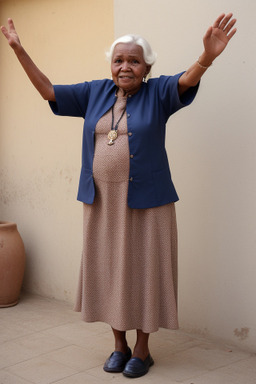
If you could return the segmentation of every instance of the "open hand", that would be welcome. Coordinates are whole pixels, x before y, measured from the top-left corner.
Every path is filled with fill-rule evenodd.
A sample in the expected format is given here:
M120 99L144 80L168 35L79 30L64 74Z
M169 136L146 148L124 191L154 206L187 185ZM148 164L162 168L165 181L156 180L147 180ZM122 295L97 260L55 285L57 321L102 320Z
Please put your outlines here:
M214 26L209 27L203 39L204 46L207 56L212 58L212 62L217 56L219 56L226 47L231 38L233 37L236 32L236 28L233 28L236 22L236 19L232 19L233 15L234 14L230 13L226 15L222 13L216 20L213 25Z
M8 30L6 27L2 26L1 25L1 30L8 42L11 47L14 48L21 45L19 38L14 26L13 20L9 18L8 21Z

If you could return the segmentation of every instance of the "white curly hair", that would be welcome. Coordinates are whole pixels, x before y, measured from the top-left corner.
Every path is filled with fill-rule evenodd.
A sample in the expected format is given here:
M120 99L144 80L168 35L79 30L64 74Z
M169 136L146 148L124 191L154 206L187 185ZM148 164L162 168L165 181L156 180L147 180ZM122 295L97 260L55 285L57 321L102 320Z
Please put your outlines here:
M146 64L151 66L155 63L156 59L157 56L155 52L153 52L151 47L149 43L142 37L138 35L131 34L127 34L115 40L108 51L106 53L106 57L110 62L112 59L112 57L115 46L119 43L134 43L137 45L142 47L143 52L143 56Z

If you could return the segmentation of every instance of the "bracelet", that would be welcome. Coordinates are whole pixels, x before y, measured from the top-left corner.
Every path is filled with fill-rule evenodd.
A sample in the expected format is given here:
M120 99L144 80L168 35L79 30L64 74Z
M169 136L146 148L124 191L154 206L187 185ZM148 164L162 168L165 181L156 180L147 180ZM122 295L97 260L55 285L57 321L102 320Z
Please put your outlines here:
M212 63L208 66L203 66L200 62L198 57L197 64L203 69L208 69L212 64Z

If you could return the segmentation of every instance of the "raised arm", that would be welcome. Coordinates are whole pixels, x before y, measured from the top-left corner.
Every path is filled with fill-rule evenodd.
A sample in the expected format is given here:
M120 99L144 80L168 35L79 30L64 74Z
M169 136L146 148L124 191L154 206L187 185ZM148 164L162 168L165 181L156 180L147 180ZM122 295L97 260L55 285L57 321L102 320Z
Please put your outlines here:
M23 68L34 86L45 100L55 101L55 96L53 86L49 79L42 73L29 56L25 50L22 46L18 35L15 29L12 19L8 19L8 29L1 25L1 30L8 42L11 47L14 51Z
M236 22L236 19L232 19L233 15L230 13L226 15L222 13L214 23L213 26L209 27L203 39L204 46L204 50L202 54L196 62L180 77L179 82L179 94L182 95L189 88L196 85L199 81L204 73L211 65L215 58L221 54L226 47L231 38L233 37L236 32L236 28L233 28Z

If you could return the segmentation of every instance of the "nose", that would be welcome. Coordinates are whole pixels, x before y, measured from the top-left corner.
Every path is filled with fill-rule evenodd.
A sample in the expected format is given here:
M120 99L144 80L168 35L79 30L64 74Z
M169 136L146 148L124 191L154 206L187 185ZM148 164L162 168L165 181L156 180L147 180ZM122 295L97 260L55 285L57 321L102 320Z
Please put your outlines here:
M124 71L128 71L130 68L129 63L126 61L125 60L122 64L122 68L120 68Z

